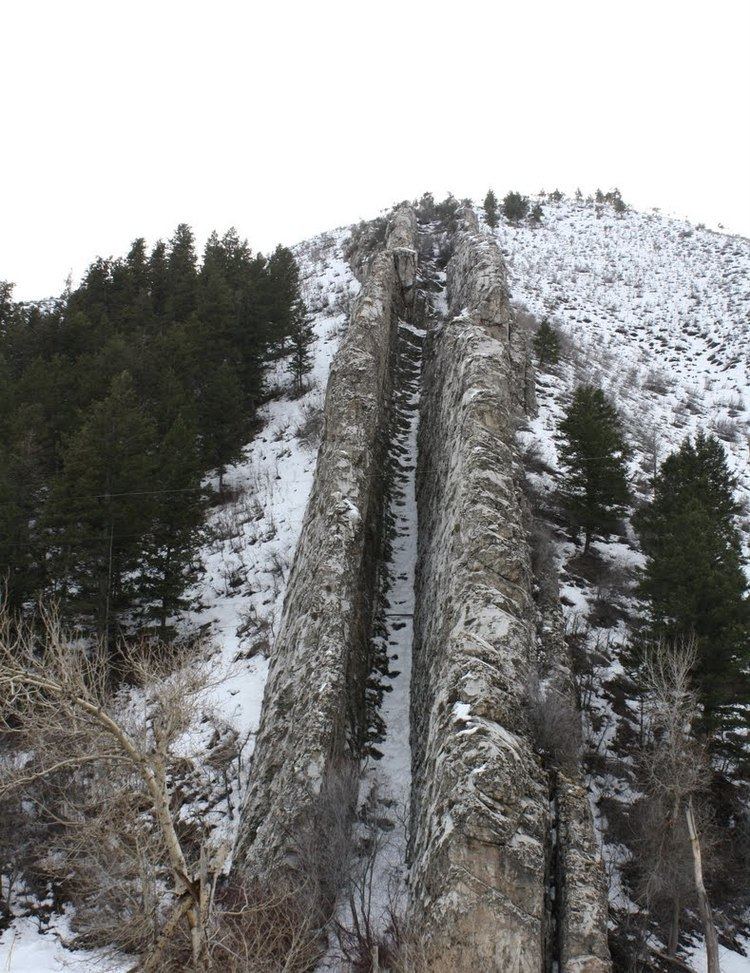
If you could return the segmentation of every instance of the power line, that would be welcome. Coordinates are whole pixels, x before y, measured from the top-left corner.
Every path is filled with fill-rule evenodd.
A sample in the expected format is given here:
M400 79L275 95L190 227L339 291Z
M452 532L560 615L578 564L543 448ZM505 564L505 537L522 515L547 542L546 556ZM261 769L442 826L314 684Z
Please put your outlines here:
M73 547L85 544L109 544L109 533L98 536L82 537L75 537L70 539L66 537L54 536L47 538L48 541L47 548L62 547ZM114 534L114 541L128 540L141 538L146 542L150 536L149 530L145 530L144 532L128 534Z
M155 490L126 491L110 493L80 495L62 498L68 501L73 501L91 499L110 499L129 496L140 496L157 495L177 493L205 492L209 488L202 487L184 488L179 488Z

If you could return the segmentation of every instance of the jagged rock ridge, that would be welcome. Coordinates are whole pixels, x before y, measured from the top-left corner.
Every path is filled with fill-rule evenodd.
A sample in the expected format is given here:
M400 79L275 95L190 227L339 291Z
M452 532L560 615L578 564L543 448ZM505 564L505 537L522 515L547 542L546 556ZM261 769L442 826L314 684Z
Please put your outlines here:
M365 729L364 689L369 670L369 640L374 598L374 574L380 543L384 455L391 386L390 364L398 313L411 296L416 272L416 223L413 211L403 208L393 216L385 248L373 258L365 284L354 306L346 336L332 364L325 402L325 428L312 490L286 594L280 630L274 649L255 752L251 786L244 814L242 845L254 867L267 865L284 853L294 823L318 792L328 770L347 755L357 755Z
M534 406L527 346L510 307L501 255L466 208L448 268L449 318L431 334L427 345L418 479L420 522L414 680L412 696L415 776L412 809L412 883L414 906L434 947L434 969L542 970L552 958L552 930L545 902L550 856L549 782L530 742L523 704L525 683L536 661L538 622L526 526L527 517L513 433L518 413ZM561 970L607 970L606 897L594 844L593 825L587 806L577 809L589 841L564 854L569 903L578 897L579 916L569 909L558 915ZM573 860L582 864L577 873L569 866Z

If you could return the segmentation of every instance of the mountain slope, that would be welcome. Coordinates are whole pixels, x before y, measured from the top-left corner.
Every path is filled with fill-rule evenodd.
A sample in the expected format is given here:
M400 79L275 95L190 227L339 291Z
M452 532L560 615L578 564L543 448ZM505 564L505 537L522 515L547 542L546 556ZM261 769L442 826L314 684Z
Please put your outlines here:
M683 221L630 211L618 216L610 206L582 202L542 200L542 225L502 223L495 235L507 262L513 298L521 321L532 327L547 316L563 337L563 355L558 366L536 373L538 413L518 434L525 451L533 507L548 531L557 569L569 643L578 661L577 679L586 736L588 778L610 884L610 901L616 923L625 929L628 915L636 909L627 877L633 861L631 810L637 795L633 773L638 714L629 675L628 643L644 609L634 591L643 558L628 516L618 534L592 544L594 564L586 562L567 534L556 493L560 478L556 431L577 383L600 384L620 410L633 451L630 472L634 506L650 499L650 478L669 453L703 428L721 439L743 508L740 521L746 555L750 543L750 241L693 227ZM745 884L739 876L718 917L727 962L750 969L746 941L734 938L745 923ZM747 802L747 794L738 789L738 803Z
M555 430L577 382L600 383L621 410L635 451L630 470L636 505L649 497L649 478L668 453L701 427L712 431L723 440L745 509L741 519L745 546L750 547L750 241L696 228L683 221L628 210L619 216L607 205L541 198L542 224L502 222L494 235L505 260L518 321L530 328L547 316L565 338L561 364L536 375L537 414L523 424L517 436L526 460L531 505L550 542L536 553L555 561L583 716L586 744L585 771L609 882L615 945L627 939L627 918L637 907L628 875L633 856L626 819L637 795L633 772L635 701L629 694L627 644L642 607L635 594L636 570L644 562L628 517L617 534L592 544L595 572L567 535L556 496L560 475ZM288 578L316 468L323 400L333 356L347 328L349 305L360 286L345 257L350 231L344 228L295 247L316 336L312 387L300 398L291 397L284 359L272 366L267 377L275 393L262 409L260 430L225 477L227 500L210 513L211 536L201 553L200 607L185 622L189 631L201 628L214 644L222 679L205 700L239 744L239 760L223 790L201 795L185 811L211 823L214 843L236 839L272 649L279 627ZM389 593L394 618L383 645L399 646L400 670L408 657L411 627L400 620L413 612L412 567L416 512L413 508L417 385L403 390L409 411L391 445L407 484L398 481L388 513L403 536L393 547L390 574L405 584ZM0 967L19 973L29 968L94 970L100 958L66 951L51 934L41 944L28 917L0 935ZM382 714L386 737L381 768L406 781L402 757L408 755L405 677L387 698ZM723 903L718 917L728 969L750 969L750 962L742 957L745 901L738 885L735 903ZM699 925L689 920L686 954L701 969ZM195 736L209 751L212 726L195 714ZM475 732L459 701L457 720L463 734ZM68 935L68 916L50 922L50 931ZM404 870L398 832L398 868Z

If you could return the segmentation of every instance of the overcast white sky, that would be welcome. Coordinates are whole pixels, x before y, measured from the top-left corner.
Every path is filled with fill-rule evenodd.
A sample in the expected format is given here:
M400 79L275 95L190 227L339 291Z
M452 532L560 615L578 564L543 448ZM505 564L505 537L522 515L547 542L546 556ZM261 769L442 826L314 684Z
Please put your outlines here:
M17 297L36 298L60 291L68 272L77 277L96 254L123 254L134 236L167 237L179 221L190 222L201 241L210 229L235 225L261 251L376 213L383 207L426 191L478 197L491 185L498 191L620 187L626 200L642 208L655 206L750 236L750 4L747 0L590 2L390 0L269 0L264 4L226 0L2 0L0 72L3 136L0 151L0 277L17 282Z

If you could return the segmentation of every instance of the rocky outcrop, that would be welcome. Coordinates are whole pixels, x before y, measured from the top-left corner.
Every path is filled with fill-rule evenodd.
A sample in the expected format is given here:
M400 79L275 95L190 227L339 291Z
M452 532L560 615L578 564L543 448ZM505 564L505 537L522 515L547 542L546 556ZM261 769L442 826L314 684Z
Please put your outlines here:
M409 207L401 207L391 219L385 247L374 256L361 292L351 314L348 330L332 365L324 407L325 429L311 494L289 580L280 629L272 657L253 762L249 794L244 811L240 858L263 869L286 854L300 819L330 773L347 755L358 756L365 730L365 685L370 671L369 644L376 564L380 548L384 459L388 427L392 356L398 316L412 300L416 273L416 220Z
M608 918L607 893L602 865L596 842L593 820L587 792L581 783L560 775L557 782L556 796L557 812L558 871L557 879L559 967L562 973L607 973L611 968L608 940Z
M501 252L466 208L447 270L450 314L427 331L417 469L418 545L411 689L412 784L409 846L411 907L435 973L541 973L555 962L562 973L605 973L610 969L606 941L606 899L587 796L575 770L548 773L531 738L526 700L530 674L542 675L546 685L571 700L572 686L554 584L546 586L548 604L540 603L529 551L529 519L514 432L521 414L533 408L533 378L526 341L510 307ZM397 418L392 415L398 319L418 315L423 293L417 294L417 224L410 208L401 207L390 220L385 246L361 266L368 268L345 338L333 364L325 401L325 431L269 673L237 860L262 871L288 858L300 830L317 826L316 796L337 777L340 764L360 758L368 735L366 700L372 696L373 628L382 555L387 442ZM324 904L331 907L336 889L330 888Z
M545 884L549 804L546 777L526 733L523 706L524 691L535 639L535 611L521 490L513 444L514 416L527 399L525 369L517 367L518 345L499 250L478 228L473 212L466 210L447 271L451 316L428 337L418 477L419 550L412 700L414 764L411 849L413 906L430 946L431 968L437 971L497 970L506 973L538 973L543 967L545 926Z
M525 336L518 330L509 302L503 262L496 244L480 230L473 211L466 209L448 268L450 315L429 337L426 352L418 476L419 546L412 694L413 779L410 855L413 911L427 942L431 970L541 973L554 959L566 973L602 973L609 968L606 941L606 902L585 791L567 777L550 799L551 782L530 738L525 705L527 681L538 665L540 622L528 543L528 518L513 434L519 414L533 407L533 382ZM548 662L560 691L570 692L564 642L553 634ZM562 899L551 904L547 888L554 881ZM560 832L560 842L553 843L554 825Z

